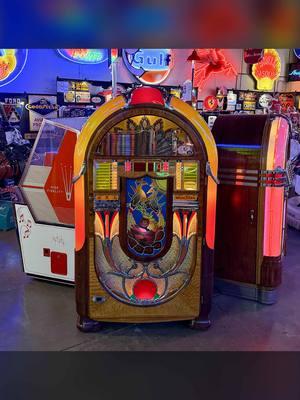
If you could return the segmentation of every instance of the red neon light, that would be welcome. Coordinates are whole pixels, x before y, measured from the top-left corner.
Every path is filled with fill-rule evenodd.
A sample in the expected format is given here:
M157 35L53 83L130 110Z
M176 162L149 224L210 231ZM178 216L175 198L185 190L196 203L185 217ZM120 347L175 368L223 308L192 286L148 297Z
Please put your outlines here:
M281 252L282 244L283 217L284 209L284 187L267 187L265 191L265 201L264 224L264 237L263 252L264 256L270 256L275 257L280 256ZM274 121L272 124L267 156L267 168L269 171L278 167L284 168L286 155L286 143L288 139L288 135L289 129L286 120L281 118Z
M213 74L224 73L229 76L233 76L237 74L236 70L231 63L227 61L221 49L197 49L198 55L201 61L195 62L195 72L194 83L197 88L202 89L205 81Z

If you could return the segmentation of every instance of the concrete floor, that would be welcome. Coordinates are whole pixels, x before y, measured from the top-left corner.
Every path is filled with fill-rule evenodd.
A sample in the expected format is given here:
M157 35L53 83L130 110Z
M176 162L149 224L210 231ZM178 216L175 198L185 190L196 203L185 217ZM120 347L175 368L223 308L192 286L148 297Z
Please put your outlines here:
M74 288L39 281L26 276L22 271L18 244L15 231L0 232L0 350L51 350L55 351L128 350L144 350L148 351L163 350L245 350L249 351L280 350L300 350L300 231L288 230L288 254L284 261L283 283L280 289L278 304L270 306L264 306L251 301L243 300L218 294L214 295L211 317L213 323L211 328L205 332L191 330L183 323L147 324L143 325L115 324L107 324L101 332L85 334L78 331L76 327Z

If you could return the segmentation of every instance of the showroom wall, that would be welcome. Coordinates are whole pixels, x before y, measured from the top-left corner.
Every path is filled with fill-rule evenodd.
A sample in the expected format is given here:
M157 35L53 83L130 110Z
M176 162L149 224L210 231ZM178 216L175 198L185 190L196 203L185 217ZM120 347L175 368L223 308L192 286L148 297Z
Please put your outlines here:
M69 61L60 56L58 52L54 49L29 49L27 62L21 74L12 82L0 88L0 93L21 93L25 92L29 93L50 94L56 93L56 77L76 79L87 79L105 81L110 81L111 76L107 61L100 64L90 65L77 64ZM223 85L229 89L233 88L247 90L251 90L255 89L255 82L253 78L249 73L249 65L245 64L243 60L243 49L224 49L223 52L227 61L231 63L237 72L237 76L227 76L222 73L210 76L206 81L203 88L199 93L199 98L203 99L209 94L214 94L217 87ZM178 86L191 77L191 64L186 61L192 49L176 49L174 52L174 67L169 76L164 82L165 85ZM289 91L300 90L300 82L294 83L287 83L286 80L288 63L296 61L292 51L289 49L278 49L281 59L282 66L281 75L275 85L275 91ZM133 77L126 68L121 60L119 64L118 81L121 83L127 83L135 81Z

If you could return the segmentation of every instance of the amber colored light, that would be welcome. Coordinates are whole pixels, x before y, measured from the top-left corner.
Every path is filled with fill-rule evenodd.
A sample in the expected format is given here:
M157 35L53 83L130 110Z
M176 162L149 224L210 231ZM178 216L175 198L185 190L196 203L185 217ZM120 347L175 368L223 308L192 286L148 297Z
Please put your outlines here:
M149 279L139 279L135 284L133 288L133 293L135 297L139 300L152 300L156 294L157 292L157 287L154 281L153 281Z

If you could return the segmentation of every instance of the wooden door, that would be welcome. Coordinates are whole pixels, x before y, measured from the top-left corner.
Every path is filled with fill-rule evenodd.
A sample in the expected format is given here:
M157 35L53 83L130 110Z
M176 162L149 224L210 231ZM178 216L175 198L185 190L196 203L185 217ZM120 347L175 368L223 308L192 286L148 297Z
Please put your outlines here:
M256 279L257 232L258 196L258 192L257 187L231 185L221 184L218 188L218 192L216 226L215 267L216 277L237 281L251 283L255 283Z

